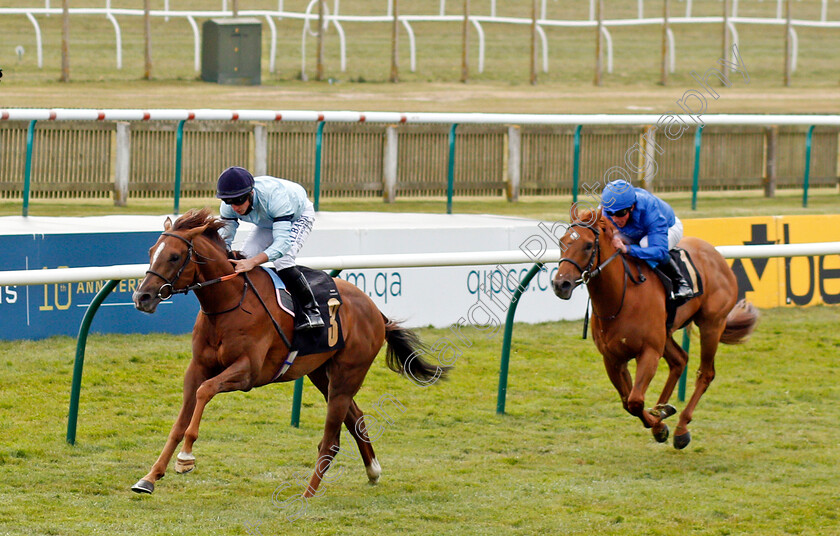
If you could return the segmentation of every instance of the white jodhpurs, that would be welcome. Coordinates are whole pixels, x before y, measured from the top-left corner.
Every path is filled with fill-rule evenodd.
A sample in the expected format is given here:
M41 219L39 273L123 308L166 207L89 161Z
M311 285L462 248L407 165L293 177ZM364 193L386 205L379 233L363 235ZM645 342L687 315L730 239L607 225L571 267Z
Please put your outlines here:
M676 247L676 246L683 237L683 226L680 219L675 217L675 224L668 229L668 249L670 250ZM648 236L645 236L640 239L639 244L642 247L648 247Z

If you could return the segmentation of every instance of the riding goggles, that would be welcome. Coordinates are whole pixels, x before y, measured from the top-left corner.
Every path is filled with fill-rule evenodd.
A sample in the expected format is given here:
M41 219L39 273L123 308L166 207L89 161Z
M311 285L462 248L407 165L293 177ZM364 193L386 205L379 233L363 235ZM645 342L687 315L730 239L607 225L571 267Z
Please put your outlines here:
M629 207L616 211L607 211L607 214L611 217L616 217L620 218L625 216L630 212L631 208Z
M241 205L245 203L250 197L250 193L247 193L240 196L232 198L223 198L223 202L228 205Z

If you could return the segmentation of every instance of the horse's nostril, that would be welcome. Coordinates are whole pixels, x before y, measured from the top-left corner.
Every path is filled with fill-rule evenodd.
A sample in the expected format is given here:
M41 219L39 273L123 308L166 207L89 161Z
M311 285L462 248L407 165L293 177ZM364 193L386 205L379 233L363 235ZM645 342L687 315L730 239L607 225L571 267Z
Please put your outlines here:
M568 290L570 290L572 286L572 284L570 281L566 280L561 283L561 289L565 291Z

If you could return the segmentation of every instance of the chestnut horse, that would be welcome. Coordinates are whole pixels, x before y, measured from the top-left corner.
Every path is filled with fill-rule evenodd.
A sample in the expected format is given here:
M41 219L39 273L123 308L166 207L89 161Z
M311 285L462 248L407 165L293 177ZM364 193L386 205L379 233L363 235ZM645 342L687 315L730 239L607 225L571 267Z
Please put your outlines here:
M735 275L722 256L708 242L692 237L685 237L678 245L689 253L702 280L704 293L678 307L672 329L666 331L666 302L664 285L645 262L625 259L612 245L612 239L617 230L599 210L574 213L573 220L559 244L564 254L553 282L554 293L562 299L570 299L573 290L582 282L587 285L592 304L592 334L596 347L602 355L608 376L620 395L625 410L640 419L646 428L651 428L656 441L665 442L670 432L663 420L677 411L668 401L688 361L688 355L673 338L673 331L692 322L699 328L701 345L700 365L693 394L681 414L674 436L674 448L683 449L689 444L691 437L688 429L697 403L715 377L714 359L719 343L736 344L746 340L757 322L758 314L754 306L743 301L736 306L738 291ZM669 375L655 408L644 410L645 393L654 375L661 355L669 365ZM636 360L635 382L631 380L627 365L632 358Z
M318 461L304 496L312 497L339 448L339 434L343 422L357 443L370 481L375 484L382 473L366 431L363 414L353 399L384 342L388 342L387 365L393 370L427 386L446 374L446 368L432 366L419 357L423 346L414 333L388 320L365 293L351 284L339 279L335 281L343 301L338 312L346 344L342 350L298 357L280 377L276 378L290 352L286 341L292 338L293 320L276 303L274 286L268 274L260 268L244 274L235 274L218 231L224 224L205 209L188 212L173 223L167 217L162 234L150 250L150 268L133 296L136 309L152 314L160 302L173 294L194 290L201 306L192 335L192 358L185 373L182 406L161 453L148 474L131 488L137 493L153 493L155 481L163 477L175 449L184 440L175 467L177 473L189 472L195 465L194 446L205 407L216 394L238 390L245 391L277 381L292 381L307 375L327 400L327 413L323 437L319 445Z

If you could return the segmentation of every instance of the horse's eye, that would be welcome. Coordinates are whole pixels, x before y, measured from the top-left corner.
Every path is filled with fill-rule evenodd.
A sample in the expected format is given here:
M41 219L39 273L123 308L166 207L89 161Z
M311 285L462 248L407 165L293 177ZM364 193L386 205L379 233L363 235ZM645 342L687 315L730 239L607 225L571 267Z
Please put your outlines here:
M587 242L585 245L584 250L587 251L591 251L593 248L594 244L591 242Z
M180 255L176 253L172 253L170 257L170 262L175 262L179 260L180 259Z

